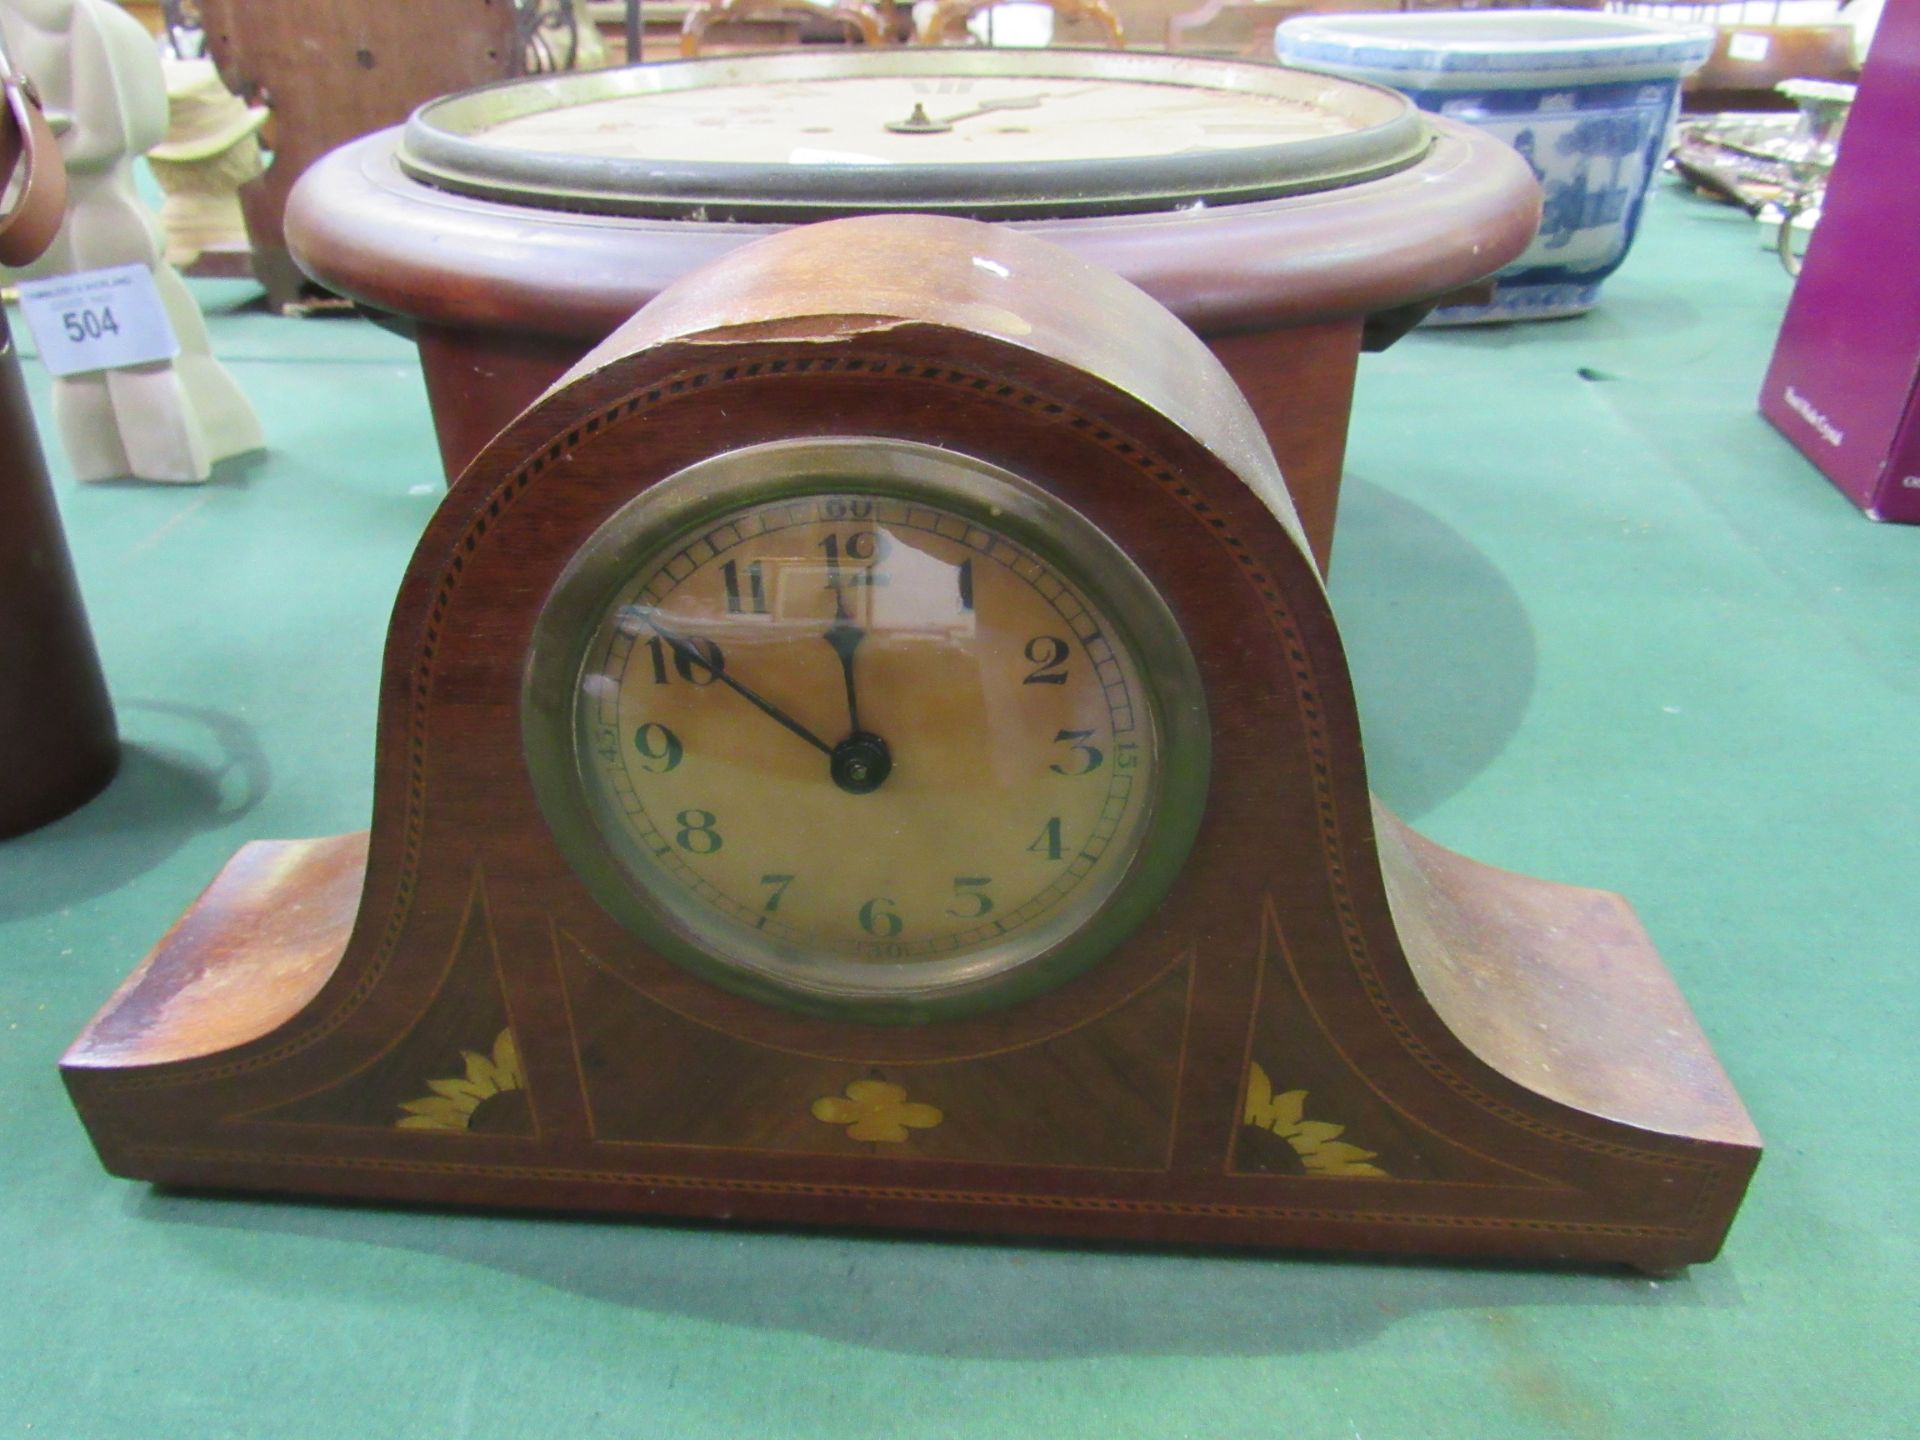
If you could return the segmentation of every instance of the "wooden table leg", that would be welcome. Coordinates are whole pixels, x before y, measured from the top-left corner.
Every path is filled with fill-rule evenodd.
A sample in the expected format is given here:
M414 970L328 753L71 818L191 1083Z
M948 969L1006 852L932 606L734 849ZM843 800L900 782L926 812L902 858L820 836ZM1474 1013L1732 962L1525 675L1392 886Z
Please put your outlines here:
M451 484L489 440L591 347L580 341L514 335L500 331L460 330L421 323L415 333L447 482Z
M1359 319L1344 319L1304 327L1203 336L1251 405L1280 465L1316 564L1326 574L1332 542L1361 334Z

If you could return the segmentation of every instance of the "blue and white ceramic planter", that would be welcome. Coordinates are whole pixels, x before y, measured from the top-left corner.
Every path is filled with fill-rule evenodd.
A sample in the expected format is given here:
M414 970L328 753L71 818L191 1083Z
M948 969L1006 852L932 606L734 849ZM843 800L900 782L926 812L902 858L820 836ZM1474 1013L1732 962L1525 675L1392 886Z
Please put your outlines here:
M1304 15L1283 22L1275 32L1276 53L1285 64L1387 85L1409 95L1421 108L1473 124L1499 136L1525 156L1544 189L1544 213L1538 238L1516 262L1499 273L1491 304L1442 307L1429 323L1463 323L1555 317L1582 313L1596 303L1601 282L1622 262L1632 241L1648 189L1664 156L1682 78L1704 62L1713 49L1714 28L1566 9Z

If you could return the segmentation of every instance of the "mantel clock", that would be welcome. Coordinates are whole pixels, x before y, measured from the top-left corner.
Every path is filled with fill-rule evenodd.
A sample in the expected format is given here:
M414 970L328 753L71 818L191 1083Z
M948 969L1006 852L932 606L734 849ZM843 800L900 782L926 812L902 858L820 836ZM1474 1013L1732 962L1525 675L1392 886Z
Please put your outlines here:
M1118 277L1030 234L964 219L896 215L784 229L676 282L502 430L459 479L422 538L393 613L383 685L372 833L244 848L68 1052L65 1078L109 1169L164 1183L383 1198L799 1222L1577 1259L1668 1269L1715 1254L1759 1153L1752 1127L1657 955L1620 898L1485 869L1422 840L1369 798L1351 689L1326 596L1258 422L1217 361L1175 317Z

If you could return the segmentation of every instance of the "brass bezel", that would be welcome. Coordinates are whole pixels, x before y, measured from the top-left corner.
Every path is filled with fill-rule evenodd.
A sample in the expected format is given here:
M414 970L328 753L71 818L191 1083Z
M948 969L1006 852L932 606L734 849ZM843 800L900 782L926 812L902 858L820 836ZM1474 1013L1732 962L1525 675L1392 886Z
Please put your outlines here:
M1416 106L1400 93L1361 81L1242 60L1068 47L1017 49L815 47L807 50L711 57L506 81L431 101L412 114L394 151L399 168L415 181L451 192L534 209L717 222L795 222L878 212L943 213L982 219L1063 217L1242 203L1357 184L1411 167L1427 155L1434 134ZM869 77L1119 80L1262 95L1317 104L1353 119L1352 132L1199 153L1068 160L878 164L659 161L642 155L607 157L515 148L486 138L491 127L526 115L604 101L710 87Z

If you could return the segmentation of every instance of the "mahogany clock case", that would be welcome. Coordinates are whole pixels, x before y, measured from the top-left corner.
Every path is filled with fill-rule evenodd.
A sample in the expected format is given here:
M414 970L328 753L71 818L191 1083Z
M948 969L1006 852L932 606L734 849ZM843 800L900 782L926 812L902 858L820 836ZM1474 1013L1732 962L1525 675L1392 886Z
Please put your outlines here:
M509 418L671 281L777 228L759 197L764 166L623 163L550 151L512 151L489 139L485 116L583 112L611 100L716 86L747 94L825 79L905 78L938 87L1015 73L1218 88L1291 86L1299 104L1355 116L1353 132L1326 142L1253 151L1282 177L1260 185L1216 156L1164 156L1077 177L1073 165L790 165L780 209L809 218L870 208L1027 216L1010 220L1134 281L1199 333L1244 391L1277 455L1314 552L1324 564L1330 547L1355 369L1363 344L1380 345L1412 324L1438 297L1482 281L1526 247L1538 222L1539 190L1512 149L1468 126L1400 110L1392 93L1266 65L1149 54L940 50L867 53L836 50L676 63L517 82L435 102L408 124L344 146L308 172L288 202L287 231L295 257L317 280L375 310L408 320L418 344L447 475L454 477Z
M116 1173L165 1183L432 1202L613 1210L733 1219L1610 1261L1664 1271L1716 1253L1759 1153L1750 1123L1644 933L1620 898L1489 870L1425 843L1369 799L1351 688L1325 594L1254 416L1192 334L1137 290L1058 248L1002 227L902 216L784 231L674 285L500 435L459 481L424 534L396 603L382 688L372 835L256 844L242 851L72 1046L63 1075L104 1161ZM1038 484L1127 553L1177 618L1205 689L1212 758L1199 834L1165 901L1098 965L1019 1003L917 1026L800 1013L735 994L664 958L593 899L542 818L523 737L523 683L546 599L580 547L637 495L719 452L795 438L883 436L967 454ZM850 270L849 250L888 258Z

